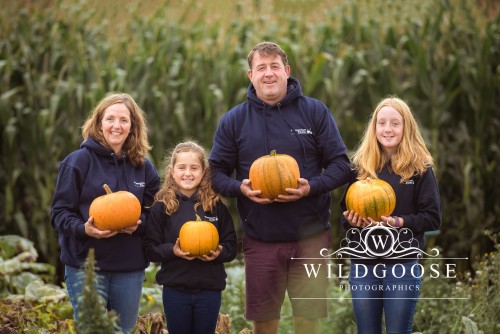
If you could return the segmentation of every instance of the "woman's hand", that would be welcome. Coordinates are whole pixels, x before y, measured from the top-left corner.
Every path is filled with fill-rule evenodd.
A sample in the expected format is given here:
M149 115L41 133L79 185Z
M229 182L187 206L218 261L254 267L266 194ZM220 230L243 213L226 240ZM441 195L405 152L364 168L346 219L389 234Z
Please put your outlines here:
M136 224L136 225L118 230L118 233L123 233L132 234L136 231L138 227L142 222L141 220L138 220Z
M179 257L190 261L195 259L198 257L194 256L191 256L189 252L183 252L181 248L180 247L180 241L178 237L173 248L173 251L175 255Z
M351 226L360 228L364 228L372 223L368 220L359 216L358 214L351 210L348 210L343 212L344 216Z
M89 217L88 221L84 224L85 229L85 233L90 237L92 237L98 239L105 238L109 238L114 236L118 233L117 231L113 232L112 232L108 230L103 231L98 229L94 224L93 221L93 217Z
M223 248L221 245L218 245L217 249L215 251L213 250L210 251L210 254L206 254L196 257L200 260L205 261L212 261L216 259L220 254Z

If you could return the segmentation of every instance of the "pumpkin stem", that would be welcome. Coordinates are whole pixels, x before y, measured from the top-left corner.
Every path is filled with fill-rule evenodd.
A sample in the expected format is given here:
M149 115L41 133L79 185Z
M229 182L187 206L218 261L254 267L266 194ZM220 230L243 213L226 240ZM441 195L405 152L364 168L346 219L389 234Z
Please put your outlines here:
M276 150L272 150L270 153L271 156L275 156L276 154Z
M200 217L198 216L200 215L195 214L196 218L196 221L200 221L201 222L202 221Z
M106 194L111 194L112 192L110 188L107 184L104 184L103 186L104 190L105 188Z

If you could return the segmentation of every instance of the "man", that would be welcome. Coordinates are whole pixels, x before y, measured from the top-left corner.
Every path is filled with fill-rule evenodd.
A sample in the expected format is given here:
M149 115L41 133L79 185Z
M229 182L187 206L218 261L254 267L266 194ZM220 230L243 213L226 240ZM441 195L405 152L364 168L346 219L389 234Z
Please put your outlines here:
M303 95L298 79L291 77L286 53L276 43L264 42L255 46L248 56L248 76L251 82L248 89L248 101L234 107L223 116L216 131L209 160L212 168L213 185L216 191L227 197L236 197L240 221L244 234L243 245L246 279L246 318L253 321L254 334L277 333L281 308L286 292L292 303L295 333L319 333L319 319L327 316L326 292L328 283L325 259L321 261L323 269L317 276L308 277L304 264L316 262L322 248L329 248L331 241L329 220L331 200L330 191L347 183L349 179L350 168L345 146L329 109L319 101ZM271 150L276 150L278 154L287 154L293 156L299 164L300 172L297 189L287 188L287 195L281 195L273 201L259 196L261 191L252 189L248 176L251 164L259 157L270 154Z

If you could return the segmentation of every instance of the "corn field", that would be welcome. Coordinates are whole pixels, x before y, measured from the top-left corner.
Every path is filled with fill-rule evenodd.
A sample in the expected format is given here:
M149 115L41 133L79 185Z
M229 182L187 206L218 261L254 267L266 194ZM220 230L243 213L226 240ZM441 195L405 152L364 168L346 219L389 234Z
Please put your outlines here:
M354 151L370 114L379 100L388 95L396 95L406 100L416 115L436 162L443 207L443 222L441 233L430 241L441 248L445 256L475 257L493 249L491 241L483 235L484 230L499 231L500 196L500 6L494 0L407 0L310 1L306 0L200 1L126 2L104 2L77 0L14 1L0 0L0 198L0 234L19 234L35 242L43 261L56 265L59 253L56 237L49 220L50 205L56 181L58 163L81 144L80 126L92 107L108 92L121 91L131 94L147 114L152 160L159 169L164 152L181 140L192 137L210 149L218 120L229 108L245 100L248 83L246 57L249 50L259 41L270 40L279 43L287 52L293 75L301 81L305 94L323 101L332 111L348 149ZM338 223L338 201L344 189L334 191L331 221L336 235L344 234Z

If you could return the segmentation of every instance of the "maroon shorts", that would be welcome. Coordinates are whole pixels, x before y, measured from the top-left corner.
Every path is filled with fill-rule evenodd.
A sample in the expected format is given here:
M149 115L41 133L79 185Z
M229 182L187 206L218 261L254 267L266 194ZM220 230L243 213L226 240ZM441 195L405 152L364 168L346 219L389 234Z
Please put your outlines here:
M327 317L327 299L328 276L327 268L328 260L321 257L320 252L322 248L330 249L331 241L330 231L326 231L302 241L269 243L259 241L246 236L243 237L243 248L245 268L246 296L245 316L248 320L263 321L279 319L282 305L287 292L292 306L293 315L313 319ZM320 270L317 276L308 274L305 267L313 265L317 268L321 264Z

